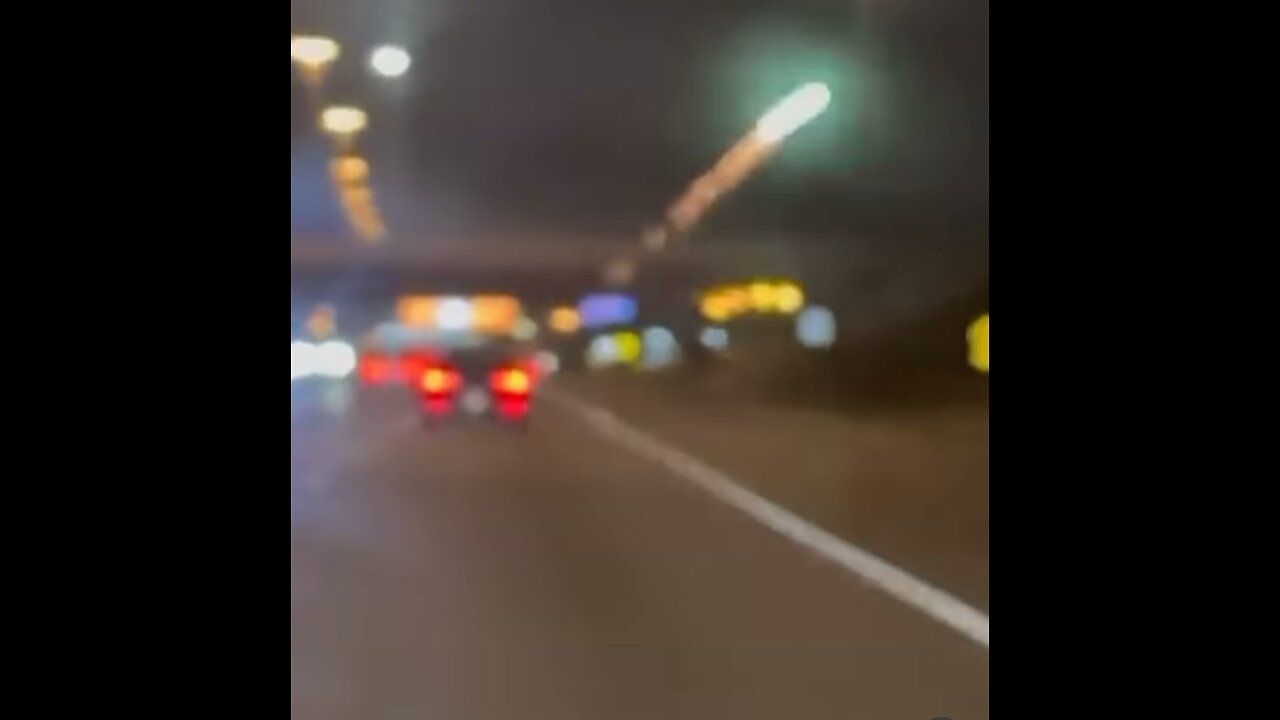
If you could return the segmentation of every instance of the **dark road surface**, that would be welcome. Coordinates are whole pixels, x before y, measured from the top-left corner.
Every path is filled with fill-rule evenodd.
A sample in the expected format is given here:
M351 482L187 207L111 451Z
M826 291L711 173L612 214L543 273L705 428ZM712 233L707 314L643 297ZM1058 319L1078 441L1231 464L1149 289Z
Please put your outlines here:
M396 398L373 398L344 413L333 413L337 399L293 398L291 414L291 717L297 720L721 720L928 720L989 718L989 651L791 543L659 467L597 436L577 414L545 402L527 436L479 424L424 433L410 409Z

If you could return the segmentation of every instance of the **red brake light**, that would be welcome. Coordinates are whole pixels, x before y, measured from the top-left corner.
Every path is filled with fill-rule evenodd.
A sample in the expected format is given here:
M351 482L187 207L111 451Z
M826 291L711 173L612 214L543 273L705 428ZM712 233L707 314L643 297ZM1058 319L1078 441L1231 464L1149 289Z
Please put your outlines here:
M529 373L522 369L516 368L507 368L496 371L493 380L493 387L495 391L502 394L517 395L528 395L532 389L532 380Z
M435 395L448 394L455 391L459 383L459 379L457 373L448 367L429 367L422 372L420 382L421 389L427 393Z

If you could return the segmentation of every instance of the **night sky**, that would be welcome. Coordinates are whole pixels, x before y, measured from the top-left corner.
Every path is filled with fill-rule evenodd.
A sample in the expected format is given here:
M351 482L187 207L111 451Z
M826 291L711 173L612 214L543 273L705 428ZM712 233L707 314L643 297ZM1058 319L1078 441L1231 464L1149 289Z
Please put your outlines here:
M568 244L629 242L775 100L805 81L827 81L836 95L830 112L790 141L783 153L746 187L720 207L704 232L723 237L785 233L799 242L807 238L847 238L940 228L976 253L990 253L985 227L989 203L989 0L435 0L291 0L291 30L325 33L342 41L346 52L331 85L330 100L359 102L370 110L372 126L365 147L373 164L375 188L398 244L520 242L522 238L565 238ZM324 177L324 149L312 131L310 112L295 78L291 98L291 235L338 238L344 230ZM376 81L364 71L364 52L382 40L404 44L414 52L415 70L399 84Z

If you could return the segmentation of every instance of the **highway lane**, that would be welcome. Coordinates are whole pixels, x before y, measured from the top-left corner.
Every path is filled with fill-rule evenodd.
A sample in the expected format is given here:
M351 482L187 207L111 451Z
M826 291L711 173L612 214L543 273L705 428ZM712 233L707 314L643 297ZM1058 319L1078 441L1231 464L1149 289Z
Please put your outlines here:
M622 377L559 377L556 383L648 430L655 436L732 475L737 482L826 529L942 587L987 613L990 607L990 429L988 400L975 398L916 405L851 406L840 412L752 399L748 393L706 392L706 387L684 383L674 378L629 374Z
M386 396L341 411L341 401L314 402L291 414L291 716L299 720L408 718L487 719L873 718L879 720L977 719L989 717L989 651L802 550L660 468L596 437L578 416L546 404L528 436L475 425L424 433L404 401Z

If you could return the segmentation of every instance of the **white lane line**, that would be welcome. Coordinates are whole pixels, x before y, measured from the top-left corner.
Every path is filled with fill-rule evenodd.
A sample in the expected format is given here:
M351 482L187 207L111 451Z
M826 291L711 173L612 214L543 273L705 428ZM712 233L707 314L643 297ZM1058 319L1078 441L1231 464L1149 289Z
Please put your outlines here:
M989 650L989 616L943 590L828 532L790 511L758 495L720 471L626 423L611 412L560 391L555 391L545 396L579 413L596 432L642 457L662 465L677 475L785 537L856 575L896 599L924 613Z

